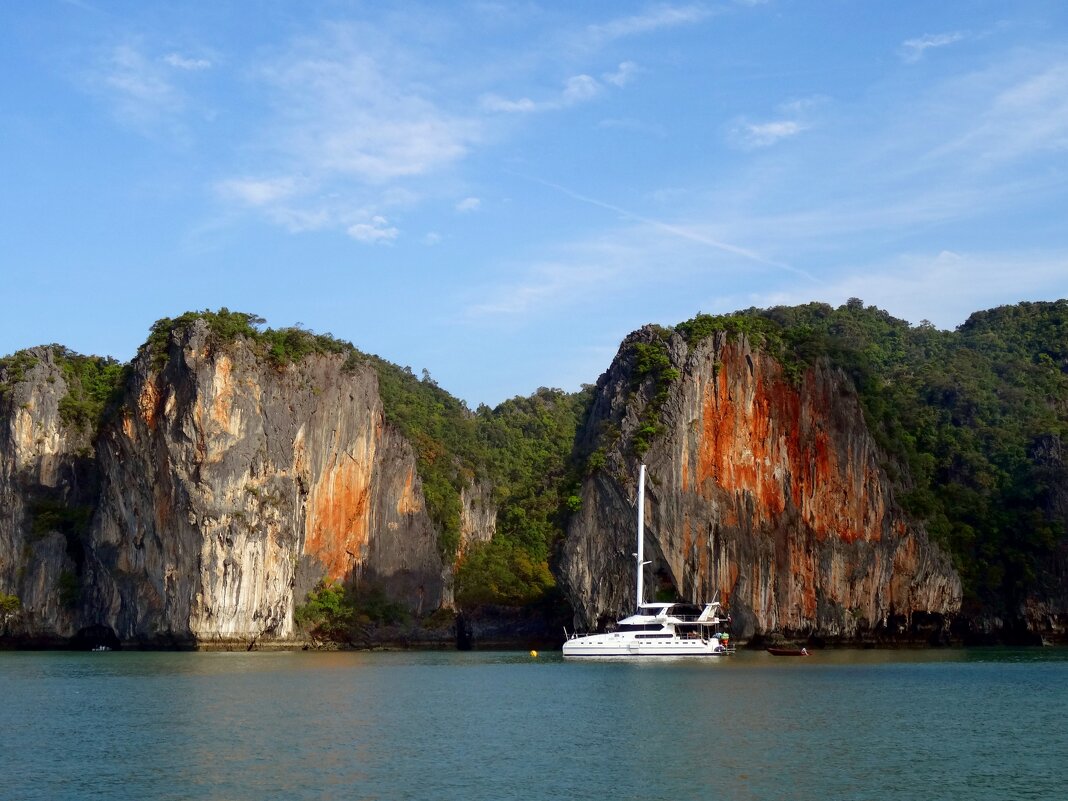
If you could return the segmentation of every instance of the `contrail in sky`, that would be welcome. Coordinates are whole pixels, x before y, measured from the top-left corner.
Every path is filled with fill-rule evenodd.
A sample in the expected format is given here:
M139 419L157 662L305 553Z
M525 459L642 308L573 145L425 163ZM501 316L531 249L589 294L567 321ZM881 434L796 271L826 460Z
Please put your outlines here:
M799 275L811 281L818 283L817 279L809 273L785 263L768 259L749 249L705 236L688 229L643 216L606 202L577 193L565 187L546 180L509 171L511 174L556 190L576 200L609 210L636 221L653 226L673 235L742 257L753 262L773 267Z

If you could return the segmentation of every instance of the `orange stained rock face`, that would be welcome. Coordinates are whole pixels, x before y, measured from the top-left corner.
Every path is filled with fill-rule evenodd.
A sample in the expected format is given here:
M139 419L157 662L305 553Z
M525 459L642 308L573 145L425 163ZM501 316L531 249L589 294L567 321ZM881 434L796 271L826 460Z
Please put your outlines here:
M785 500L782 486L775 474L775 466L783 461L780 442L773 438L772 418L796 419L796 409L776 408L785 404L796 406L796 393L779 393L778 397L769 396L764 381L759 378L733 380L749 375L747 368L741 365L734 348L728 344L722 353L723 369L718 370L714 381L706 384L702 404L702 434L699 447L696 483L701 488L709 480L733 495L740 490L756 495L759 515L778 516L783 511Z
M157 381L155 377L144 382L137 401L137 407L140 418L150 430L155 430L157 424L161 393Z
M718 370L714 381L705 385L702 401L702 428L698 449L696 487L718 486L734 497L745 494L753 496L757 524L773 522L783 514L788 496L818 536L834 535L848 541L878 538L884 505L879 477L862 459L863 455L848 453L845 463L840 463L838 450L827 432L832 427L824 415L833 401L826 397L804 397L761 357L756 360L759 368L751 373L735 346L728 344L721 354L723 369Z
M894 556L894 569L895 573L901 573L911 566L917 565L917 544L915 538L909 537L903 540L902 547L899 547Z
M723 589L721 595L721 601L724 606L729 606L729 602L732 588L736 586L740 575L740 569L738 564L734 559L727 562L727 575L725 580L721 577L720 585Z
M413 468L408 471L403 489L397 501L396 510L399 515L408 515L417 513L422 510L422 505L414 490L415 472Z
M234 390L232 376L232 362L229 357L224 354L217 359L213 380L212 418L217 424L227 430L230 425L230 417L234 396Z
M359 561L369 539L371 479L370 466L343 454L339 461L326 470L321 479L314 487L309 498L305 552L318 558L325 566L329 579L343 579Z

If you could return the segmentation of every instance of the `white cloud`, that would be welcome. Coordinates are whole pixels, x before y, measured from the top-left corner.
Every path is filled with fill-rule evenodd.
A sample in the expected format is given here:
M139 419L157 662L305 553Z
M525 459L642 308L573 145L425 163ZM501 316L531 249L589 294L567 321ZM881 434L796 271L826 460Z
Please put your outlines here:
M501 283L485 289L483 296L466 304L463 317L471 321L493 319L495 323L520 326L579 308L592 315L602 316L612 297L621 299L621 306L646 306L645 314L655 314L647 305L671 297L685 298L685 303L692 303L698 286L736 281L747 286L756 276L778 269L795 276L801 271L767 261L750 250L724 242L710 224L701 225L683 221L669 223L641 218L622 212L631 220L612 229L603 230L584 239L560 244L551 255L528 264L508 264L500 267ZM620 213L622 209L564 191L573 197ZM649 295L650 269L655 269L657 292Z
M372 244L379 244L391 242L398 237L399 231L396 227L390 226L388 220L384 217L375 215L369 222L358 223L350 226L347 230L348 235L360 242Z
M211 60L200 58L190 58L174 52L165 55L163 59L166 64L177 69L189 71L199 71L208 69L213 66Z
M481 100L481 106L485 111L522 114L558 110L574 106L591 100L600 93L602 86L595 78L585 74L568 77L559 95L542 101L535 101L526 97L516 100L512 100L493 94L484 95Z
M139 127L153 124L162 118L180 110L184 103L184 97L152 61L145 56L138 47L132 44L123 44L113 48L106 57L93 77L95 85L109 94L115 104L116 112L122 121Z
M401 233L382 216L387 209L415 206L428 192L416 179L428 182L463 159L482 138L482 124L477 118L445 109L445 91L435 83L435 68L390 40L384 30L352 25L338 25L325 29L320 36L299 40L250 71L253 87L263 92L273 113L259 124L260 136L247 147L263 164L274 165L273 175L225 177L215 183L219 197L258 209L266 218L294 232L336 227L361 242L391 242Z
M517 100L510 100L494 94L487 94L482 97L480 104L484 110L493 112L514 113L529 113L557 107L551 104L539 104L529 98L521 98Z
M442 240L441 234L435 231L431 231L426 234L423 239L424 244L430 246L434 246L440 243Z
M733 144L743 149L757 149L769 147L783 140L791 138L810 128L813 112L826 102L826 98L822 96L812 96L792 100L779 104L777 108L782 118L763 122L752 122L743 117L735 120L730 130L729 136Z
M475 211L481 206L481 200L476 197L467 197L457 203L455 207L456 211L463 213L467 213Z
M138 39L132 39L100 52L93 65L81 77L86 88L107 103L118 122L147 137L169 139L182 145L190 141L196 114L207 116L208 110L197 107L182 85L189 72L206 69L211 66L207 60L187 58L175 52L162 56L152 54L149 47Z
M650 32L662 29L700 22L709 16L711 12L701 5L689 5L685 6L661 6L647 13L623 17L604 23L587 26L586 34L593 43L600 44L626 37Z
M569 106L588 101L594 97L600 92L601 86L593 77L585 74L570 77L566 82L561 98L562 105Z
M546 308L555 308L562 305L582 302L585 293L608 283L615 272L611 267L594 262L580 263L564 263L542 262L531 267L525 280L491 289L485 298L468 306L464 314L470 319L494 317L509 317L514 318L543 312Z
M986 105L968 120L970 127L935 150L938 157L953 151L975 155L987 166L1044 151L1068 149L1068 60L1030 69L1017 75L976 75L972 83L984 93L994 92L993 96L980 99Z
M952 32L940 34L927 35L907 40L902 43L900 53L903 60L908 63L915 63L922 59L928 49L944 47L964 39L967 34L963 32Z
M777 120L763 123L751 123L744 121L737 121L732 131L733 140L740 146L747 149L754 149L768 147L780 141L794 136L805 130L807 126L795 120Z
M348 177L364 183L383 184L401 177L423 175L442 169L464 158L482 134L478 120L449 112L439 105L423 71L430 67L412 63L404 54L379 45L379 54L364 40L370 37L361 30L339 27L326 37L300 43L289 53L275 59L259 73L274 94L279 117L274 123L277 145L293 161L312 173Z
M292 196L296 190L296 183L294 179L288 177L275 179L231 179L222 181L216 184L216 189L222 196L239 201L247 206L263 206L275 203Z
M828 98L822 95L815 95L811 96L798 98L779 104L777 108L781 113L795 117L805 115L811 113L818 108L828 102Z
M639 71L638 65L631 61L626 61L619 64L616 72L603 74L602 78L605 82L618 87L623 87L630 83L633 78Z

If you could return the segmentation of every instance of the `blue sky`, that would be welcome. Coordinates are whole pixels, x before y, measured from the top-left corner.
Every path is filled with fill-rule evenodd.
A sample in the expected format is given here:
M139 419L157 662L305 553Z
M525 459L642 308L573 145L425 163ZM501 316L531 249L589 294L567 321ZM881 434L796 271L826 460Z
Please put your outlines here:
M572 390L598 379L627 333L649 322L671 325L699 313L859 297L905 319L953 329L975 310L1013 302L1068 297L1068 2L725 0L718 2L193 2L14 0L0 4L0 266L5 303L0 323L0 353L54 341L81 352L130 359L155 319L218 306L257 313L275 327L300 323L432 376L473 407L551 386Z

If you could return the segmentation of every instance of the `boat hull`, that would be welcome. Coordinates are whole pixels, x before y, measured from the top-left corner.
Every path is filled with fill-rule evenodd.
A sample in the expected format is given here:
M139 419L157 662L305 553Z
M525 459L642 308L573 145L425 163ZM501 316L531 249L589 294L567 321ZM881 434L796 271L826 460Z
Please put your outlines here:
M796 649L767 648L768 653L774 656L808 656L809 654L806 648Z
M648 641L639 641L616 635L609 634L577 637L565 642L562 655L569 658L596 657L695 656L726 656L734 650L713 638L708 640L679 638L670 640Z

